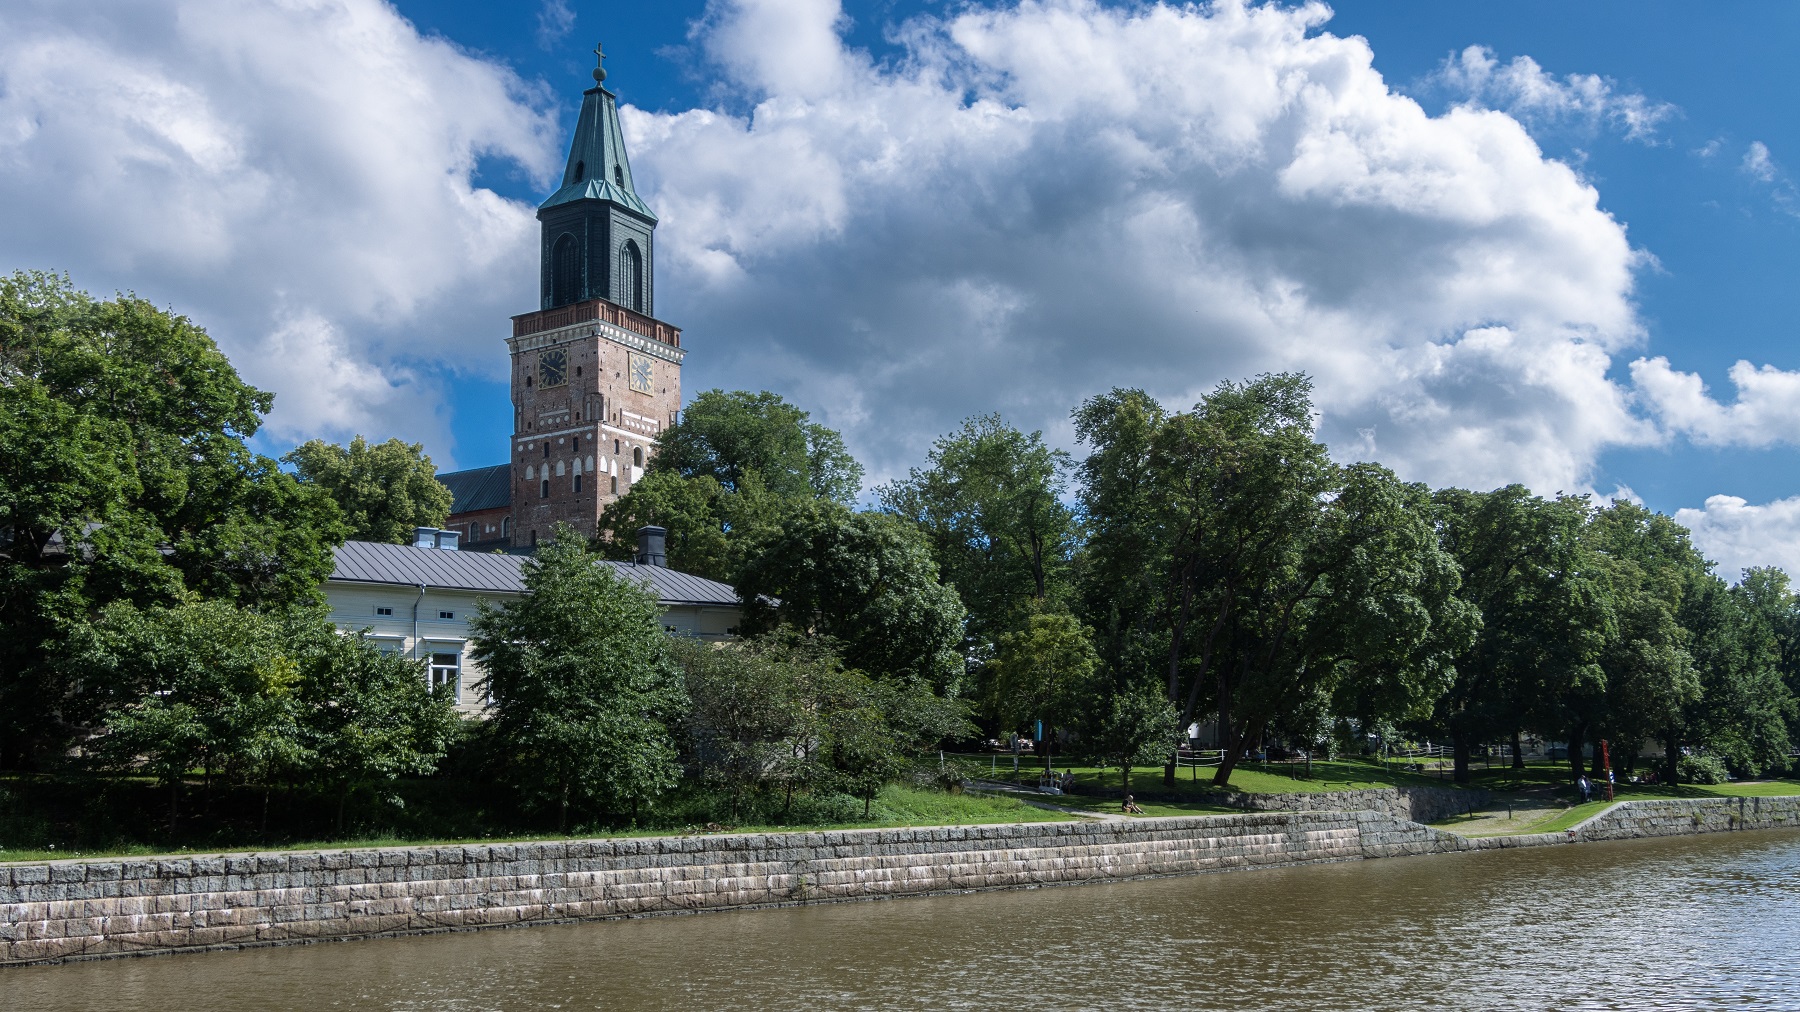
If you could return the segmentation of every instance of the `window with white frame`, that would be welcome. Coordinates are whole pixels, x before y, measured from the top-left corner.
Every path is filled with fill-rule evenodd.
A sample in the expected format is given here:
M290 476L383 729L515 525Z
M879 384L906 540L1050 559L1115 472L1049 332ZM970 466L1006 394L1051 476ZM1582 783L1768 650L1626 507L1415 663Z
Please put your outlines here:
M430 656L429 675L431 688L435 691L447 687L451 699L460 700L460 652L452 651L434 651Z

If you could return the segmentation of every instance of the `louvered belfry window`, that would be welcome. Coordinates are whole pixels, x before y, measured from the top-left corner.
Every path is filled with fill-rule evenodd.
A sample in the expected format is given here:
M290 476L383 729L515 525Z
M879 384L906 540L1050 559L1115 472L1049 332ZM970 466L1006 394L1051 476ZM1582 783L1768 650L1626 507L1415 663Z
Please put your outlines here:
M565 305L579 300L580 276L577 242L572 234L564 233L554 243L552 259L552 307Z
M633 311L644 312L643 283L643 262L641 253L635 241L627 240L621 250L619 270L620 278L620 303Z

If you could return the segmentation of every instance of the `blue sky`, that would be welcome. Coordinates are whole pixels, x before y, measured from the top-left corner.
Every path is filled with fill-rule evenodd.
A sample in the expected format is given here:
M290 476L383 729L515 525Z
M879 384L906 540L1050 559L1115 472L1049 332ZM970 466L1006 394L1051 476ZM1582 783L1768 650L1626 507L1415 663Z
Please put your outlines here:
M458 467L501 459L510 413L502 378L505 316L532 308L532 208L558 168L597 38L626 111L634 167L660 216L658 314L688 328L684 388L768 386L840 428L877 477L903 471L962 416L992 409L1067 444L1067 408L1111 385L1142 385L1180 405L1221 379L1301 367L1319 379L1323 433L1342 459L1372 456L1423 482L1630 494L1689 523L1726 573L1761 560L1800 566L1800 364L1791 335L1800 297L1800 130L1793 115L1800 5L1336 3L1330 12L1054 2L1018 5L812 0L513 4L300 0L277 9L195 0L82 5L12 0L0 21L0 196L18 221L0 240L7 266L68 268L85 288L132 288L205 322L252 379L278 392L266 449L315 435L405 435Z

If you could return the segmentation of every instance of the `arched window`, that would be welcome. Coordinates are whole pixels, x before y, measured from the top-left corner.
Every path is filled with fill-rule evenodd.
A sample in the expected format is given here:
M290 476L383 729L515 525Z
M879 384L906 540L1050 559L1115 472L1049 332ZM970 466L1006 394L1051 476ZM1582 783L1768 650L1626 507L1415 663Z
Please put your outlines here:
M644 311L643 272L643 257L635 241L628 239L621 248L618 271L618 303L639 313Z
M644 456L642 447L634 447L633 454L633 462L635 466L642 466L644 462Z
M580 269L577 243L573 234L565 233L555 241L552 257L552 306L562 306L580 299Z
M616 495L618 492L618 479L616 475L610 478L611 486L611 493Z
M540 498L548 498L550 493L550 482L547 478L541 479Z
M510 517L502 517L500 533L502 538L510 538Z
M528 464L527 468L526 479L528 481L536 480L535 466Z
M582 475L578 473L573 476L573 492L579 494L582 490Z
M624 186L624 178L621 164L614 163L613 172L616 185L620 186Z
M575 166L574 173L574 182L579 183L584 181L585 177L585 162L578 160Z

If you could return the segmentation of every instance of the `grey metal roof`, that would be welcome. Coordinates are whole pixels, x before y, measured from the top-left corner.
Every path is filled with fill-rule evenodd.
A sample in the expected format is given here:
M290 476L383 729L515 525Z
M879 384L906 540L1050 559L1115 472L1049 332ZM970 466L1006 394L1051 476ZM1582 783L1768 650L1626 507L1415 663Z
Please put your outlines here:
M380 543L350 541L335 550L335 567L330 581L397 585L415 587L422 584L435 588L517 595L525 593L521 573L527 557L481 552L468 552ZM623 576L638 579L655 591L663 604L735 606L739 603L735 590L729 585L661 567L622 562L604 561Z
M511 489L510 464L502 464L437 475L437 480L451 490L453 497L451 515L509 506Z

